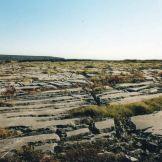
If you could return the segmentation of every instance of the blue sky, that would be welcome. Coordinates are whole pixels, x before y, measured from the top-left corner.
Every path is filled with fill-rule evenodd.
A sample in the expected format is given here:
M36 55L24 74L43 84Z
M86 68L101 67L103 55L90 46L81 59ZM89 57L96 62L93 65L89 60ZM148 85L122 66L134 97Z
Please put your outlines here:
M48 55L69 58L80 58L103 59L162 59L162 0L0 0L0 53L5 54L16 54L39 55Z

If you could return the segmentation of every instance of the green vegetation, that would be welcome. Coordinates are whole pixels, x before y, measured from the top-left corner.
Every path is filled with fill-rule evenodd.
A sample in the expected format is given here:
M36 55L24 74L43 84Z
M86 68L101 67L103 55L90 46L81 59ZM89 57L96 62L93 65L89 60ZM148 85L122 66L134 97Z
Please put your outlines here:
M100 117L108 117L125 116L129 116L140 115L152 113L155 111L157 111L162 110L162 97L157 97L159 98L155 98L148 100L146 100L142 102L138 102L129 104L121 105L114 105L100 106L92 105L94 106L83 107L79 109L73 109L68 112L73 116L83 116Z

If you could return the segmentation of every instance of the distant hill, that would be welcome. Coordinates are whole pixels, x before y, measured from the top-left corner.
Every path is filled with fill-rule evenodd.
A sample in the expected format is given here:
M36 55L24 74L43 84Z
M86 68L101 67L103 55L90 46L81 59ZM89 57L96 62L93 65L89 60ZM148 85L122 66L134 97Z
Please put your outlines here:
M63 58L58 57L44 56L31 56L17 55L1 55L0 53L0 62L13 61L65 61L65 59Z

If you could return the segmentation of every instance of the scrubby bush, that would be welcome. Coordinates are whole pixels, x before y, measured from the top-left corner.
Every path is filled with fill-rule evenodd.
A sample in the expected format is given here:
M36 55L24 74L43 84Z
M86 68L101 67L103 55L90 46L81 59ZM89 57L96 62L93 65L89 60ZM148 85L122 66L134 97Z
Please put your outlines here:
M101 74L92 78L91 77L91 81L95 83L97 85L103 85L101 86L105 85L114 86L117 84L124 83L136 83L145 81L145 77L144 77L143 73L140 72L136 73L138 72L134 72L131 74L122 74L122 73L118 75L106 74Z
M18 135L19 135L19 133L15 131L7 130L9 129L0 128L0 139L4 139L10 137L14 137Z
M134 72L130 77L132 83L136 83L145 81L145 77L144 77L143 73L142 73L138 71L139 72Z

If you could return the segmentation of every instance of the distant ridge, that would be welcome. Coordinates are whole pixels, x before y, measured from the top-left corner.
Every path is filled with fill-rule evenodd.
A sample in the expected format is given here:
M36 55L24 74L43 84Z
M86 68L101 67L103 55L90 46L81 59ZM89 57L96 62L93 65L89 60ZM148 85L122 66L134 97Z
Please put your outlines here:
M0 62L5 62L16 61L20 62L31 61L50 61L54 62L59 61L95 61L91 59L67 59L59 57L47 56L38 56L22 55L10 55L0 54ZM95 60L97 61L98 61L100 60Z
M121 62L138 62L136 63L141 62L151 62L149 61L155 62L159 61L161 62L162 60L154 59L148 59L144 60L136 59L131 59L115 60L110 60L94 59L74 59L70 58L72 59L67 59L59 57L47 56L38 56L22 55L10 55L0 54L0 62L5 62L16 61L20 62L31 61L50 61L54 62L59 61L107 61L112 62L110 61Z
M0 54L0 62L13 61L65 61L66 59L58 57L46 56L34 56L20 55L5 55L1 54L3 55Z

